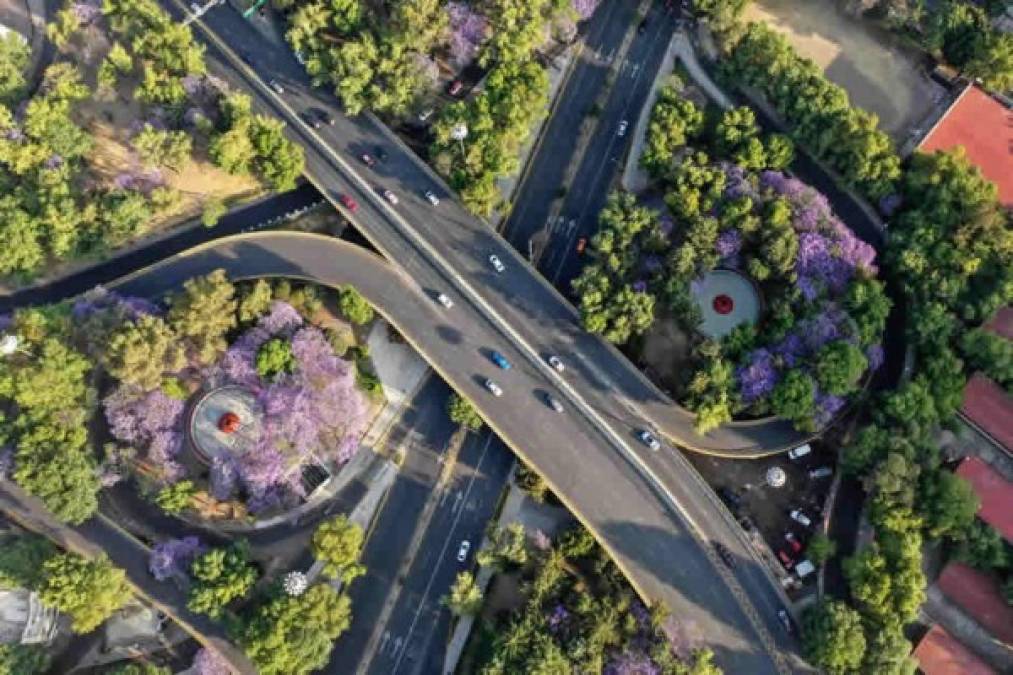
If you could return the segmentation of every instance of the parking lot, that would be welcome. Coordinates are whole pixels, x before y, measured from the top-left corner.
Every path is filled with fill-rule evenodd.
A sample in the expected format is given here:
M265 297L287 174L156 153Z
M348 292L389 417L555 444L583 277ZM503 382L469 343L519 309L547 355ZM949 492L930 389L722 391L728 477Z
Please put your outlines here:
M823 505L832 482L835 455L817 441L808 454L793 461L784 454L761 460L735 460L690 453L685 455L744 525L755 529L776 555L781 551L788 559L787 563L782 562L780 572L787 574L787 569L804 558L805 546L812 534L818 530L823 514ZM776 468L783 470L785 481L781 487L772 487L768 482L768 472ZM799 511L811 522L808 526L791 519L791 511ZM806 578L806 588L811 588L815 575ZM795 543L786 538L790 534Z

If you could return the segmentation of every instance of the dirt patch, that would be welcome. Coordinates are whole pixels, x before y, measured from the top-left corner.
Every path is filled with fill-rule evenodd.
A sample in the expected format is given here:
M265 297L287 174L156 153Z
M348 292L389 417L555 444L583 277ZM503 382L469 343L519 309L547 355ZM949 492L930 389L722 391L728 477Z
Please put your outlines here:
M832 1L758 0L750 5L746 12L747 20L763 22L786 36L800 54L812 60L823 69L827 77L844 88L855 105L879 115L881 128L899 141L904 139L910 131L930 114L935 104L944 94L941 88L930 80L919 65L918 54L906 48L892 35L845 13Z
M513 573L501 573L494 576L491 581L486 596L482 611L483 618L492 621L499 615L510 613L521 608L525 600L525 594L521 586L520 572Z
M647 333L643 336L640 355L650 379L661 386L667 392L681 392L686 369L685 364L689 358L692 345L689 337L670 315L662 315L657 318Z

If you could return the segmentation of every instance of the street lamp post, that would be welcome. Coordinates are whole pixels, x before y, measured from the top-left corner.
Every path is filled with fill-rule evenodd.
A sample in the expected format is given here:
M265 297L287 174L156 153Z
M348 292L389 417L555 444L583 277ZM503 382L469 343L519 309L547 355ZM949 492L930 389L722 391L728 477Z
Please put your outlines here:
M464 122L458 122L451 130L450 134L453 139L458 141L460 145L462 156L463 157L465 153L463 143L464 139L468 136L469 130L467 126Z

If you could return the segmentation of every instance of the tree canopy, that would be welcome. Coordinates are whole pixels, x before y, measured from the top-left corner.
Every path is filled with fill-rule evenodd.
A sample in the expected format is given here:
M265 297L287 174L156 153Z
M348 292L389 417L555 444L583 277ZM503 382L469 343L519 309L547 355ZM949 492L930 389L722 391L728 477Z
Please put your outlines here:
M43 603L69 615L72 620L72 631L82 634L91 632L127 603L131 596L124 571L112 565L105 557L89 560L72 553L60 553L48 559L43 565L43 580L38 589L40 598Z
M313 557L324 563L323 574L333 579L339 579L346 585L366 572L365 567L359 562L364 536L362 528L351 522L342 514L322 523L314 533L312 540Z

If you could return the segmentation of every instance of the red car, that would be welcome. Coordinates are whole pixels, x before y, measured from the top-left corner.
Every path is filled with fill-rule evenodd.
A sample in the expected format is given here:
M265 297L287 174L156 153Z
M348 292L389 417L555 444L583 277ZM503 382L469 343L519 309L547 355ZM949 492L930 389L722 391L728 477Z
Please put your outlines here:
M358 203L349 195L345 194L340 196L340 201L348 210L352 212L356 212L358 208Z
M784 535L789 547L793 553L797 554L801 553L803 547L800 541L790 532Z
M790 570L794 567L794 562L790 556L783 550L778 550L777 555L786 570Z
M448 94L452 96L456 96L462 91L463 87L463 82L460 80L454 80L449 86L448 90Z
M576 252L579 254L583 254L587 244L587 237L582 237L578 239L576 246Z
M375 159L367 153L361 155L362 160L368 167L374 167L376 163Z

